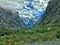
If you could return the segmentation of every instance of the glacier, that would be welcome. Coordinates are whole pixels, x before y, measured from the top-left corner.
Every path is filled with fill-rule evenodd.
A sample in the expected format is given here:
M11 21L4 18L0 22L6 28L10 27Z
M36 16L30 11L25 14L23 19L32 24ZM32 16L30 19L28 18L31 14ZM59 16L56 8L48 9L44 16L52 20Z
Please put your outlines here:
M45 12L46 10L47 5L48 7L48 2L51 0L0 0L0 6L3 6L12 10L14 10L18 12L19 14L20 20L24 25L28 27L32 27L36 25Z

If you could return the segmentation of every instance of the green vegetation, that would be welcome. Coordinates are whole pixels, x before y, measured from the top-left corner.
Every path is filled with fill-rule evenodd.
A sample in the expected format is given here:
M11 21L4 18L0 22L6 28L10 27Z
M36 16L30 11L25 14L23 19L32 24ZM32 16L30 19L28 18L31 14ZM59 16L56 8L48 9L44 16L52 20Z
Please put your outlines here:
M16 45L21 44L32 43L37 42L38 43L48 41L53 41L60 40L60 23L59 25L60 22L56 22L58 23L52 25L50 24L42 26L38 26L31 28L25 29L27 28L20 29L14 28L16 29L12 28L5 28L1 27L0 30L0 45Z
M0 45L16 45L30 43L34 43L34 42L38 43L48 41L53 41L60 40L60 0L52 0L52 2L50 2L44 15L42 19L43 20L38 20L40 21L38 26L37 26L30 28L20 28L25 26L20 22L20 16L19 18L18 13L15 12L8 9L7 9L0 7Z

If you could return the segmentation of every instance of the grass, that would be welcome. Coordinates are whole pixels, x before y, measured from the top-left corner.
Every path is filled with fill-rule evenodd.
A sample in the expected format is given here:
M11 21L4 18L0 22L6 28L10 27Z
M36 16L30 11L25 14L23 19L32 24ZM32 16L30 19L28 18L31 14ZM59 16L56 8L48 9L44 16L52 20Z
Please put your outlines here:
M57 23L52 25L48 24L43 26L38 26L31 28L25 29L27 28L19 29L15 28L17 29L12 28L14 29L10 28L6 28L2 27L0 29L0 45L16 45L21 44L32 43L37 42L38 43L48 41L53 41L60 40L60 27L59 23Z
M18 29L20 28L10 28L4 27L0 27L0 45L16 45L30 43L35 43L33 42L39 43L47 41L53 41L60 40L60 22L59 22L54 23L56 24L49 24L42 26L38 26L26 29L27 28ZM48 22L48 21L53 20L55 20L56 19L59 21L59 20L60 18L59 17L60 15L59 10L57 15L56 10L57 12L57 10L60 6L60 0L56 0L59 1L55 4L54 2L52 5L52 2L49 6L49 7L53 8L49 11L50 8L48 8L47 12L49 13L47 14L46 12L46 16L44 16L42 24L44 21L44 20ZM8 16L7 20L7 22L4 18L2 19L0 19L2 21L3 20L5 24L5 21L9 26L10 24L9 25L10 21L8 19L10 19ZM6 11L4 7L1 7L0 6L1 10L3 8L3 10L7 12L7 11L11 11L8 9ZM5 14L6 13L0 12L3 13L2 15L6 15ZM50 16L46 18L47 15L49 15ZM18 23L20 21L19 19ZM15 17L14 19L16 20ZM59 18L59 19L57 19L57 18ZM1 24L0 26L2 26ZM54 7L55 7L55 8L54 9ZM47 19L44 19L45 18ZM11 18L11 20L12 20L12 19ZM2 23L2 22L1 21L1 23Z

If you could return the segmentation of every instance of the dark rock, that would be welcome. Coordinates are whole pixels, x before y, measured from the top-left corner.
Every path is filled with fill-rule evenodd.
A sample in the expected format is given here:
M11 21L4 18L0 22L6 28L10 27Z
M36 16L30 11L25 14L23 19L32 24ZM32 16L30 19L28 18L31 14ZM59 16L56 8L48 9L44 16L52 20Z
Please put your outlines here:
M39 25L52 24L53 24L60 21L60 0L51 0L48 5L46 9L46 11L42 18L42 19L39 24Z
M0 28L1 26L4 27L19 27L20 28L22 23L20 22L20 18L18 14L18 12L11 10L7 8L4 8L0 6Z

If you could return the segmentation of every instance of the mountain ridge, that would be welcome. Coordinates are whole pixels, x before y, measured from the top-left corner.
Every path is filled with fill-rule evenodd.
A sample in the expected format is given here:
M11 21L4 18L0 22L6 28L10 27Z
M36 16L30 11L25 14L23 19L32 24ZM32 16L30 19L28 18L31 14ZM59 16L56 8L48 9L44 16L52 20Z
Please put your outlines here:
M40 25L47 24L53 24L60 21L60 0L53 0L51 1L50 1L47 7L45 14L44 14L40 23Z
M18 28L22 27L26 27L25 26L20 20L20 18L18 12L11 10L7 8L3 7L0 6L0 28L1 26L4 27L20 27ZM40 21L38 25L40 26L40 25L53 24L60 21L60 6L59 8L60 4L60 0L53 0L51 1L50 1L46 9L46 11L43 16L42 19L38 20Z
M0 6L0 27L21 27L21 25L19 17L18 12L11 10L7 8L3 7Z

